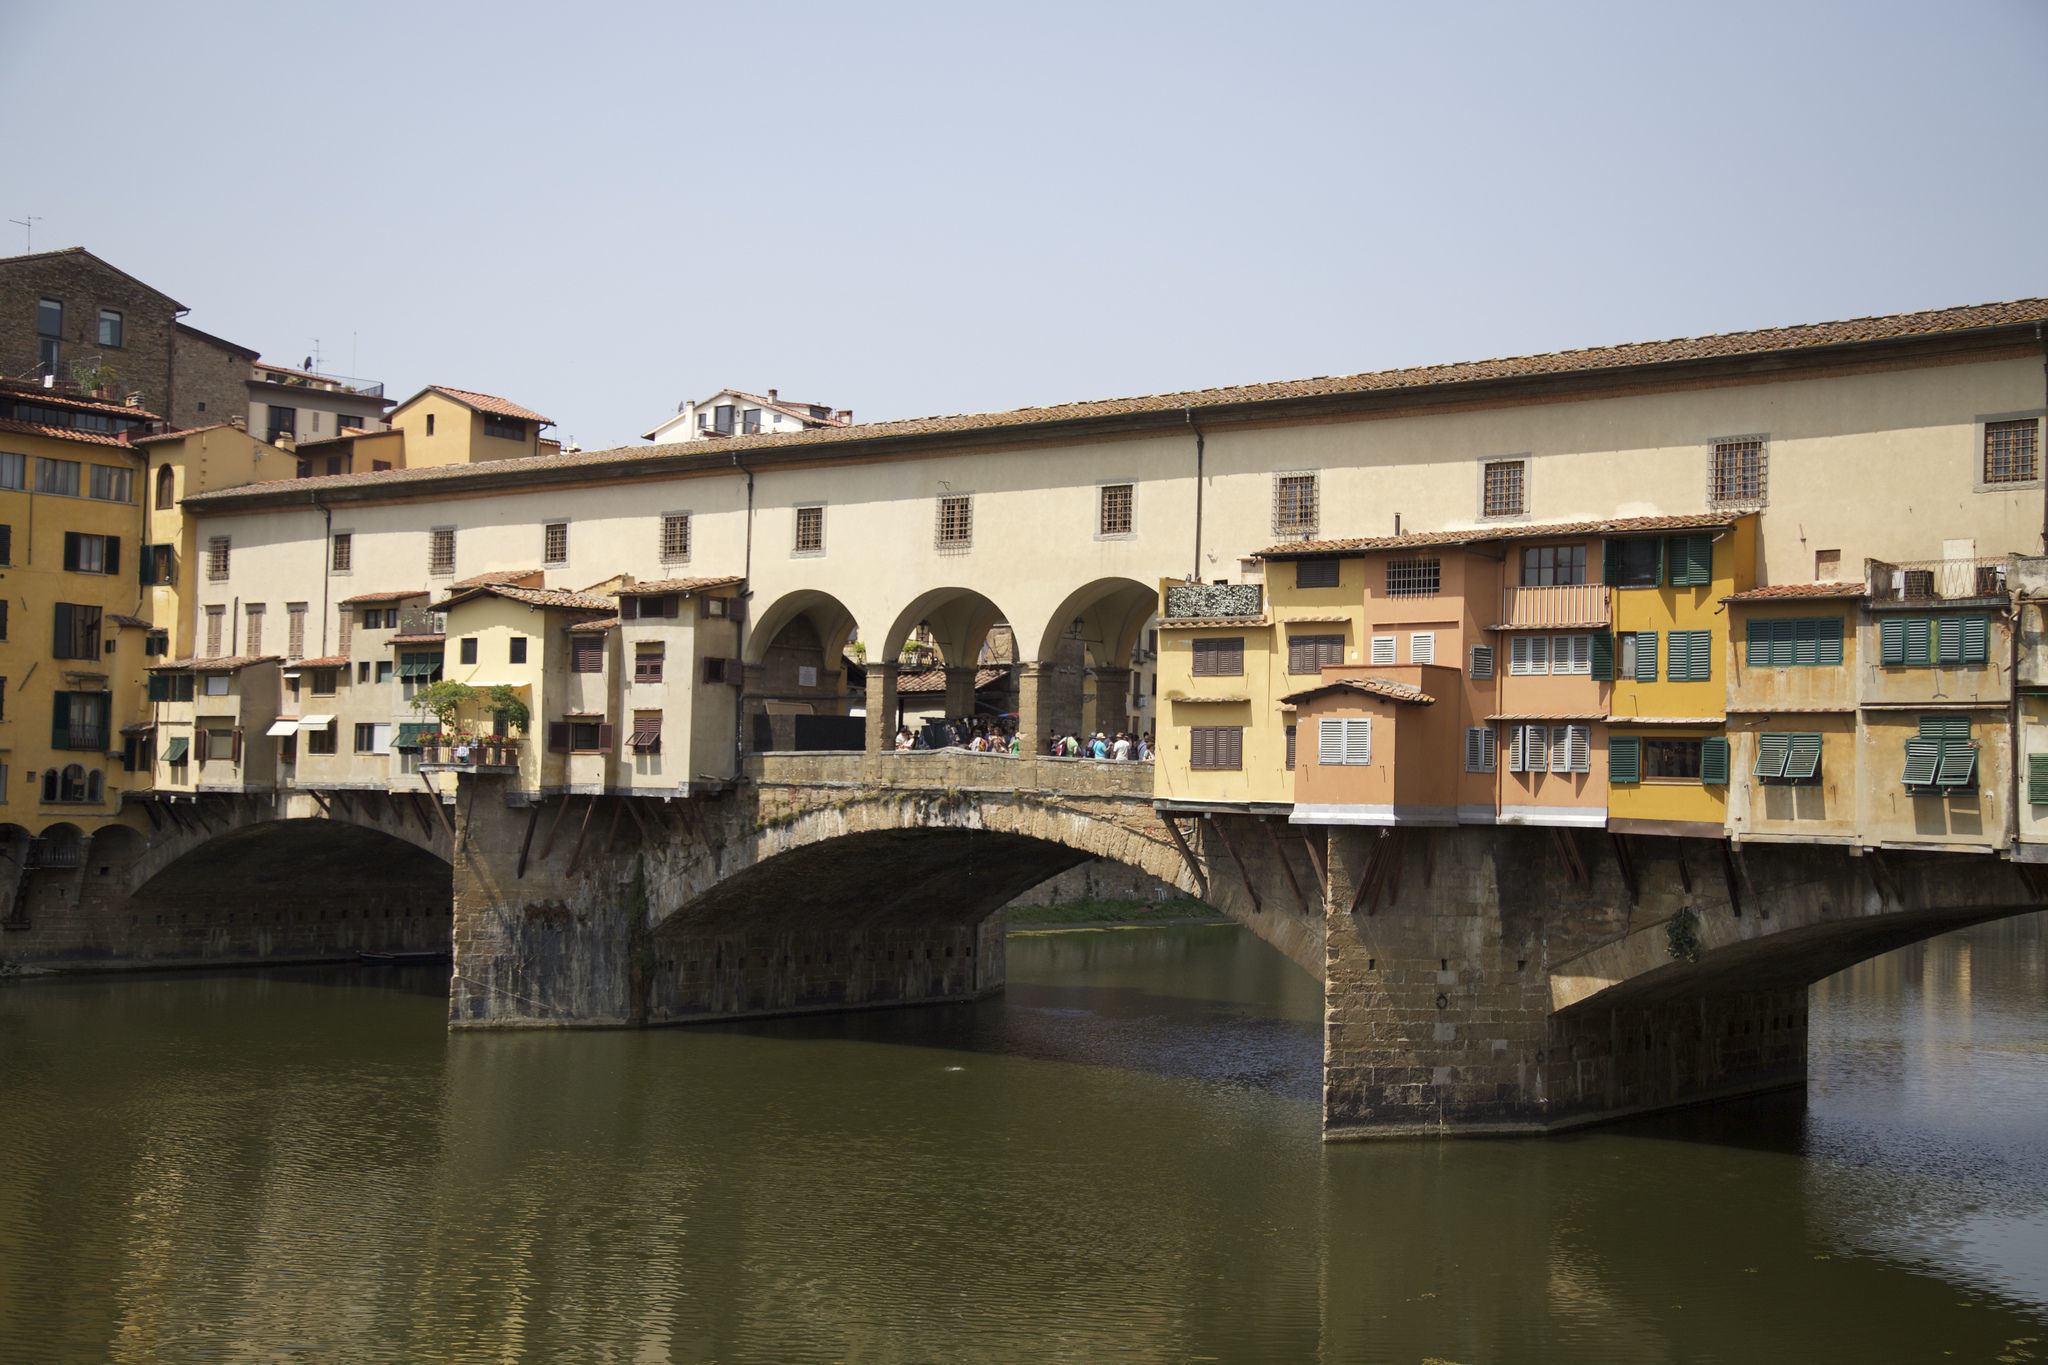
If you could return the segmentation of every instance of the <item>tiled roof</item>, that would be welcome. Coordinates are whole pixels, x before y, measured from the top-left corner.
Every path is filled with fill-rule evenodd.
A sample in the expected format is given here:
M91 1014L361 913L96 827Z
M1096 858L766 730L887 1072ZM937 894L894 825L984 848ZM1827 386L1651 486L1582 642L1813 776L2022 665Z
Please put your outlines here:
M642 582L613 589L611 595L621 597L687 593L744 582L740 575L659 580Z
M1435 699L1417 687L1378 677L1364 677L1333 680L1283 697L1282 702L1300 703L1332 692L1346 692L1375 696L1404 704L1425 705L1434 704Z
M358 429L345 429L334 435L306 440L297 440L296 448L303 450L312 447L381 437L402 436L402 432L394 428L375 430Z
M146 419L152 421L161 420L161 415L138 407L131 407L124 403L85 397L73 392L44 388L40 385L23 381L0 381L0 396L12 396L15 400L77 411Z
M2048 297L1833 322L1487 360L990 412L929 417L733 437L718 447L721 460L733 452L850 445L907 437L1014 430L1153 413L1162 416L1253 404L1441 388L1462 384L1613 371L1690 361L1777 355L1809 349L1970 332L2048 320ZM397 491L414 482L515 478L546 470L581 469L623 473L634 465L703 457L705 442L690 441L467 464L333 476L320 481L327 488L370 486ZM186 502L239 501L274 493L296 493L290 480L196 494Z
M828 409L833 415L822 417L815 416L810 410L811 406L733 389L725 391L806 423L818 423L843 426L849 424L835 416L837 410Z
M351 605L397 601L409 598L430 595L430 590L423 587L398 589L358 594L342 600L340 604L344 606Z
M1159 618L1158 627L1162 629L1205 628L1226 627L1263 628L1273 624L1263 615L1240 617Z
M445 642L445 635L439 634L421 634L417 635L409 635L393 636L388 643L392 645L411 644L437 644Z
M1209 704L1242 703L1252 700L1248 695L1240 694L1203 694L1205 695L1169 696L1167 700L1177 705L1192 704Z
M1853 599L1866 597L1867 593L1865 586L1858 582L1833 581L1801 584L1784 584L1755 588L1723 597L1722 602L1739 602L1818 599Z
M899 676L896 688L899 695L907 694L940 693L946 691L946 669L933 669ZM1006 677L1009 669L998 667L977 668L974 685L977 690Z
M450 592L483 586L500 585L515 585L526 579L538 579L542 577L541 570L500 570L474 576L454 582L450 587Z
M131 438L131 443L138 445L181 439L194 434L230 427L233 423L221 422L171 430L152 435Z
M220 671L235 671L255 664L283 662L279 655L254 656L191 657L170 661L154 666L150 671L181 670Z
M1608 715L1604 712L1575 712L1571 713L1504 713L1489 715L1485 719L1490 722L1557 722L1606 720Z
M441 393L480 412L532 421L545 425L553 425L552 419L501 398L477 392L437 384L428 386L430 390Z
M575 622L567 628L572 632L603 633L620 625L620 618L613 616L605 618Z
M108 613L104 619L118 626L133 628L153 629L153 623L147 619L126 614Z
M306 658L290 661L288 666L298 668L339 668L347 666L350 662L350 656L344 654L314 658Z
M450 597L432 605L436 611L443 610L478 596L491 595L521 602L537 607L593 611L613 613L616 605L613 599L558 589L531 588L499 584L483 584L468 589L452 590Z
M1453 530L1408 533L1398 536L1286 542L1258 552L1257 558L1285 559L1326 554L1553 537L1632 534L1685 529L1719 529L1730 525L1753 512L1729 511L1707 513L1625 518L1536 525L1492 525Z
M132 444L113 435L19 420L9 417L0 417L0 430L64 440L132 450Z

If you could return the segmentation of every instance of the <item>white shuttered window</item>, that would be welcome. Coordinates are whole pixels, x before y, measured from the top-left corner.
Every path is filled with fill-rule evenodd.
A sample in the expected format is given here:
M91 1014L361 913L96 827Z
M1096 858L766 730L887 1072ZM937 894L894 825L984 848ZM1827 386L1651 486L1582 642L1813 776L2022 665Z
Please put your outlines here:
M1367 766L1371 760L1370 718L1329 718L1318 721L1318 763L1327 766Z

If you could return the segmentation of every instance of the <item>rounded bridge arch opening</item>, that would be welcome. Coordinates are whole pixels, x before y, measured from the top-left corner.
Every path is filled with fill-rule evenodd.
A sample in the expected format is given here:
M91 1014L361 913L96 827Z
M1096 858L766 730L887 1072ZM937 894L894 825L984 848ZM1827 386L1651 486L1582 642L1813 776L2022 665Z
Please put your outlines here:
M1157 609L1157 588L1127 578L1106 576L1073 589L1049 617L1037 642L1037 657L1045 667L1040 693L1046 729L1051 735L1133 732L1151 728L1150 692L1143 669L1145 632Z
M864 682L860 667L846 655L859 630L851 610L829 592L807 589L783 595L758 613L745 642L746 681L741 698L745 747L753 752L805 749L860 749L864 743L862 728L854 716Z

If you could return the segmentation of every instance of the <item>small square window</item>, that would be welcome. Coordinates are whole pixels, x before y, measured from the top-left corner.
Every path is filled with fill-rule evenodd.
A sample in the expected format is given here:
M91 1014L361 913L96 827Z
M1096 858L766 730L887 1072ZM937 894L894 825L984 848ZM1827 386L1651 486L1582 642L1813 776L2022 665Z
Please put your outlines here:
M464 637L459 642L459 662L464 665L473 665L477 663L479 658L479 643L477 637Z
M543 563L550 566L564 566L568 560L568 525L565 521L545 524L544 532Z
M670 513L662 515L659 552L662 563L687 562L691 553L691 519L689 513Z
M936 543L939 548L960 549L970 548L972 542L972 495L950 495L938 499L937 514Z
M1740 503L1746 504L1761 503L1765 500L1767 487L1765 442L1760 438L1741 438L1718 441L1713 446L1709 498L1715 504Z
M1525 461L1519 460L1487 461L1483 467L1483 499L1482 514L1487 517L1515 517L1526 513L1525 483Z
M527 663L527 654L528 638L521 636L515 636L510 639L508 658L510 663L519 664Z
M1983 481L1987 484L2029 482L2039 478L2038 424L2035 419L1986 423L1983 469Z
M1100 490L1099 533L1105 536L1127 535L1133 531L1134 485L1123 483L1102 486Z
M794 552L800 554L821 553L823 548L824 509L821 505L796 508Z
M1276 474L1273 493L1272 525L1274 533L1284 535L1311 535L1317 530L1319 522L1319 500L1318 477L1315 473Z
M433 528L430 534L429 561L428 571L431 575L444 576L454 574L456 562L456 529L451 527Z

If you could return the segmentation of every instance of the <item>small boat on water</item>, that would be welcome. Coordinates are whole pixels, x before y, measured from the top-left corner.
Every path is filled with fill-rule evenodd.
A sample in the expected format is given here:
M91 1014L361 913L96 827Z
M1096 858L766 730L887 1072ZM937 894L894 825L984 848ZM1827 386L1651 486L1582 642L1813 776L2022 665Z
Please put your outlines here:
M425 950L421 951L380 952L363 951L358 954L362 965L385 965L410 966L452 963L452 952L444 950Z

